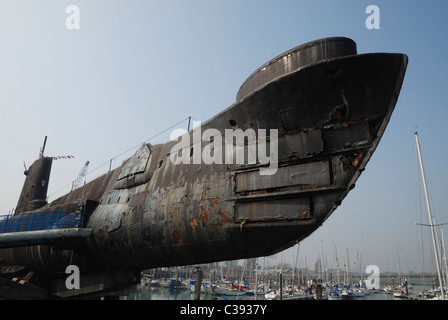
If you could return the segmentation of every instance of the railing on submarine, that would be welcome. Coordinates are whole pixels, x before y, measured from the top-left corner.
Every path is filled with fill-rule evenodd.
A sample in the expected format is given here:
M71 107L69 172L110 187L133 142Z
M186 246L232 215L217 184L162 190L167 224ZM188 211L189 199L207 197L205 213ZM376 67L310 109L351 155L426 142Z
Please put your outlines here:
M27 213L23 213L0 216L0 234L5 233L10 233L42 230L55 229L78 228L83 226L85 214L81 212L77 212L62 210L58 210L54 211L39 212Z

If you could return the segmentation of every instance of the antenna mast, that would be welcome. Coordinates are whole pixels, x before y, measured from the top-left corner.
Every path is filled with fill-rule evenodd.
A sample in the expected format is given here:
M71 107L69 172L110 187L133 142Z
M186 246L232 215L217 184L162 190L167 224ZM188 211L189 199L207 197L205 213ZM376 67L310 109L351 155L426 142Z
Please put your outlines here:
M45 136L44 142L39 154L39 158L42 158L44 154L45 146L46 146L47 136Z

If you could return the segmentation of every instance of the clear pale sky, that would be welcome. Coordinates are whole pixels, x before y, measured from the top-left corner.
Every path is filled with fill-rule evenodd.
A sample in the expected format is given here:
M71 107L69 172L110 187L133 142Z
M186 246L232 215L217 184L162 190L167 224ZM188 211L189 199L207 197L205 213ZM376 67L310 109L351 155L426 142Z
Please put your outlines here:
M323 251L330 268L333 264L333 246L337 248L339 261L345 260L347 248L352 262L363 249L368 264L377 264L381 270L398 270L398 254L402 271L419 271L424 258L426 271L431 271L432 254L426 233L424 248L418 240L421 236L414 222L426 222L426 210L419 199L419 180L414 132L417 125L424 154L442 199L446 200L448 193L448 173L446 169L448 103L447 21L448 1L438 1L288 0L271 1L257 0L234 0L94 1L70 0L16 1L0 0L0 214L6 214L15 207L24 181L23 162L28 166L36 159L45 136L48 136L46 156L72 155L76 158L54 161L49 190L50 201L66 193L86 161L90 161L90 180L107 171L109 160L190 116L204 122L232 104L240 86L255 69L277 55L300 44L325 37L342 36L351 38L357 43L358 53L383 52L406 53L409 57L409 66L397 106L382 141L354 189L326 223L300 244L300 255L312 267L317 256ZM380 8L380 29L366 29L366 8L373 4ZM76 5L80 11L80 29L68 30L66 7ZM440 224L448 219L441 207L434 204L434 214ZM281 254L283 261L295 256L296 247ZM132 155L132 151L114 160L113 168ZM151 140L152 144L167 142L169 135L163 135ZM437 196L433 187L432 198L437 203ZM178 126L186 129L187 121Z

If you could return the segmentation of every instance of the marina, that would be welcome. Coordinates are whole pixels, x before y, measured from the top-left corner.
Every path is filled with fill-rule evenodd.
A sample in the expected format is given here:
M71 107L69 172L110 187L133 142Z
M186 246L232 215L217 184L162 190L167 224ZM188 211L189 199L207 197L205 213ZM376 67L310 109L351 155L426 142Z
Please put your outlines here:
M178 289L158 287L153 287L143 284L139 284L130 288L129 296L123 297L123 300L195 300L195 294L187 288L183 289ZM426 294L429 299L424 297L419 293L414 291L407 295L396 296L392 293L388 293L384 290L371 290L365 294L351 297L342 295L338 298L331 297L331 291L327 293L329 295L323 295L322 300L366 300L370 301L375 300L381 301L386 300L392 301L405 300L439 300L431 295ZM218 296L202 292L199 300L273 300L265 297L267 296L260 291L259 296L249 295L229 296L225 295ZM285 296L282 300L288 301L295 300L317 300L314 294L301 296ZM417 286L415 289L420 290ZM274 300L281 300L279 298Z
M441 300L441 291L437 289L437 274L414 274L403 277L396 273L387 273L381 277L379 285L370 288L365 275L353 272L350 276L351 282L347 283L335 281L335 275L326 275L324 279L318 279L319 274L303 269L287 270L283 273L271 272L252 273L242 277L240 272L232 272L220 275L217 269L208 267L208 276L201 281L200 292L196 285L195 268L188 267L154 270L149 273L142 273L141 283L130 288L129 293L123 300L248 300L283 300L287 301L300 300L400 300ZM232 263L228 263L229 271ZM311 277L305 279L305 274Z

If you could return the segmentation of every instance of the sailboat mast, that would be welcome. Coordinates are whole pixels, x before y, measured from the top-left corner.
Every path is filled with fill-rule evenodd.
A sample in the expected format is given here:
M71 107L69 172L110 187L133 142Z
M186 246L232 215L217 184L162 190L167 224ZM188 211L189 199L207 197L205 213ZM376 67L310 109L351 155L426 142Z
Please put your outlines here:
M441 247L442 256L441 259L443 260L444 270L442 267L442 272L444 280L444 287L448 287L448 270L447 263L446 252L444 243L444 239L443 230L441 226L439 226L440 237Z
M436 262L438 275L439 283L441 290L442 299L445 300L444 290L444 286L443 288L441 273L439 259L436 242L435 236L434 225L432 217L430 205L427 188L426 181L420 149L420 145L418 136L418 132L415 132L415 136L416 140L417 150L422 177L425 194L425 197L427 208L429 220L431 230L433 246Z

